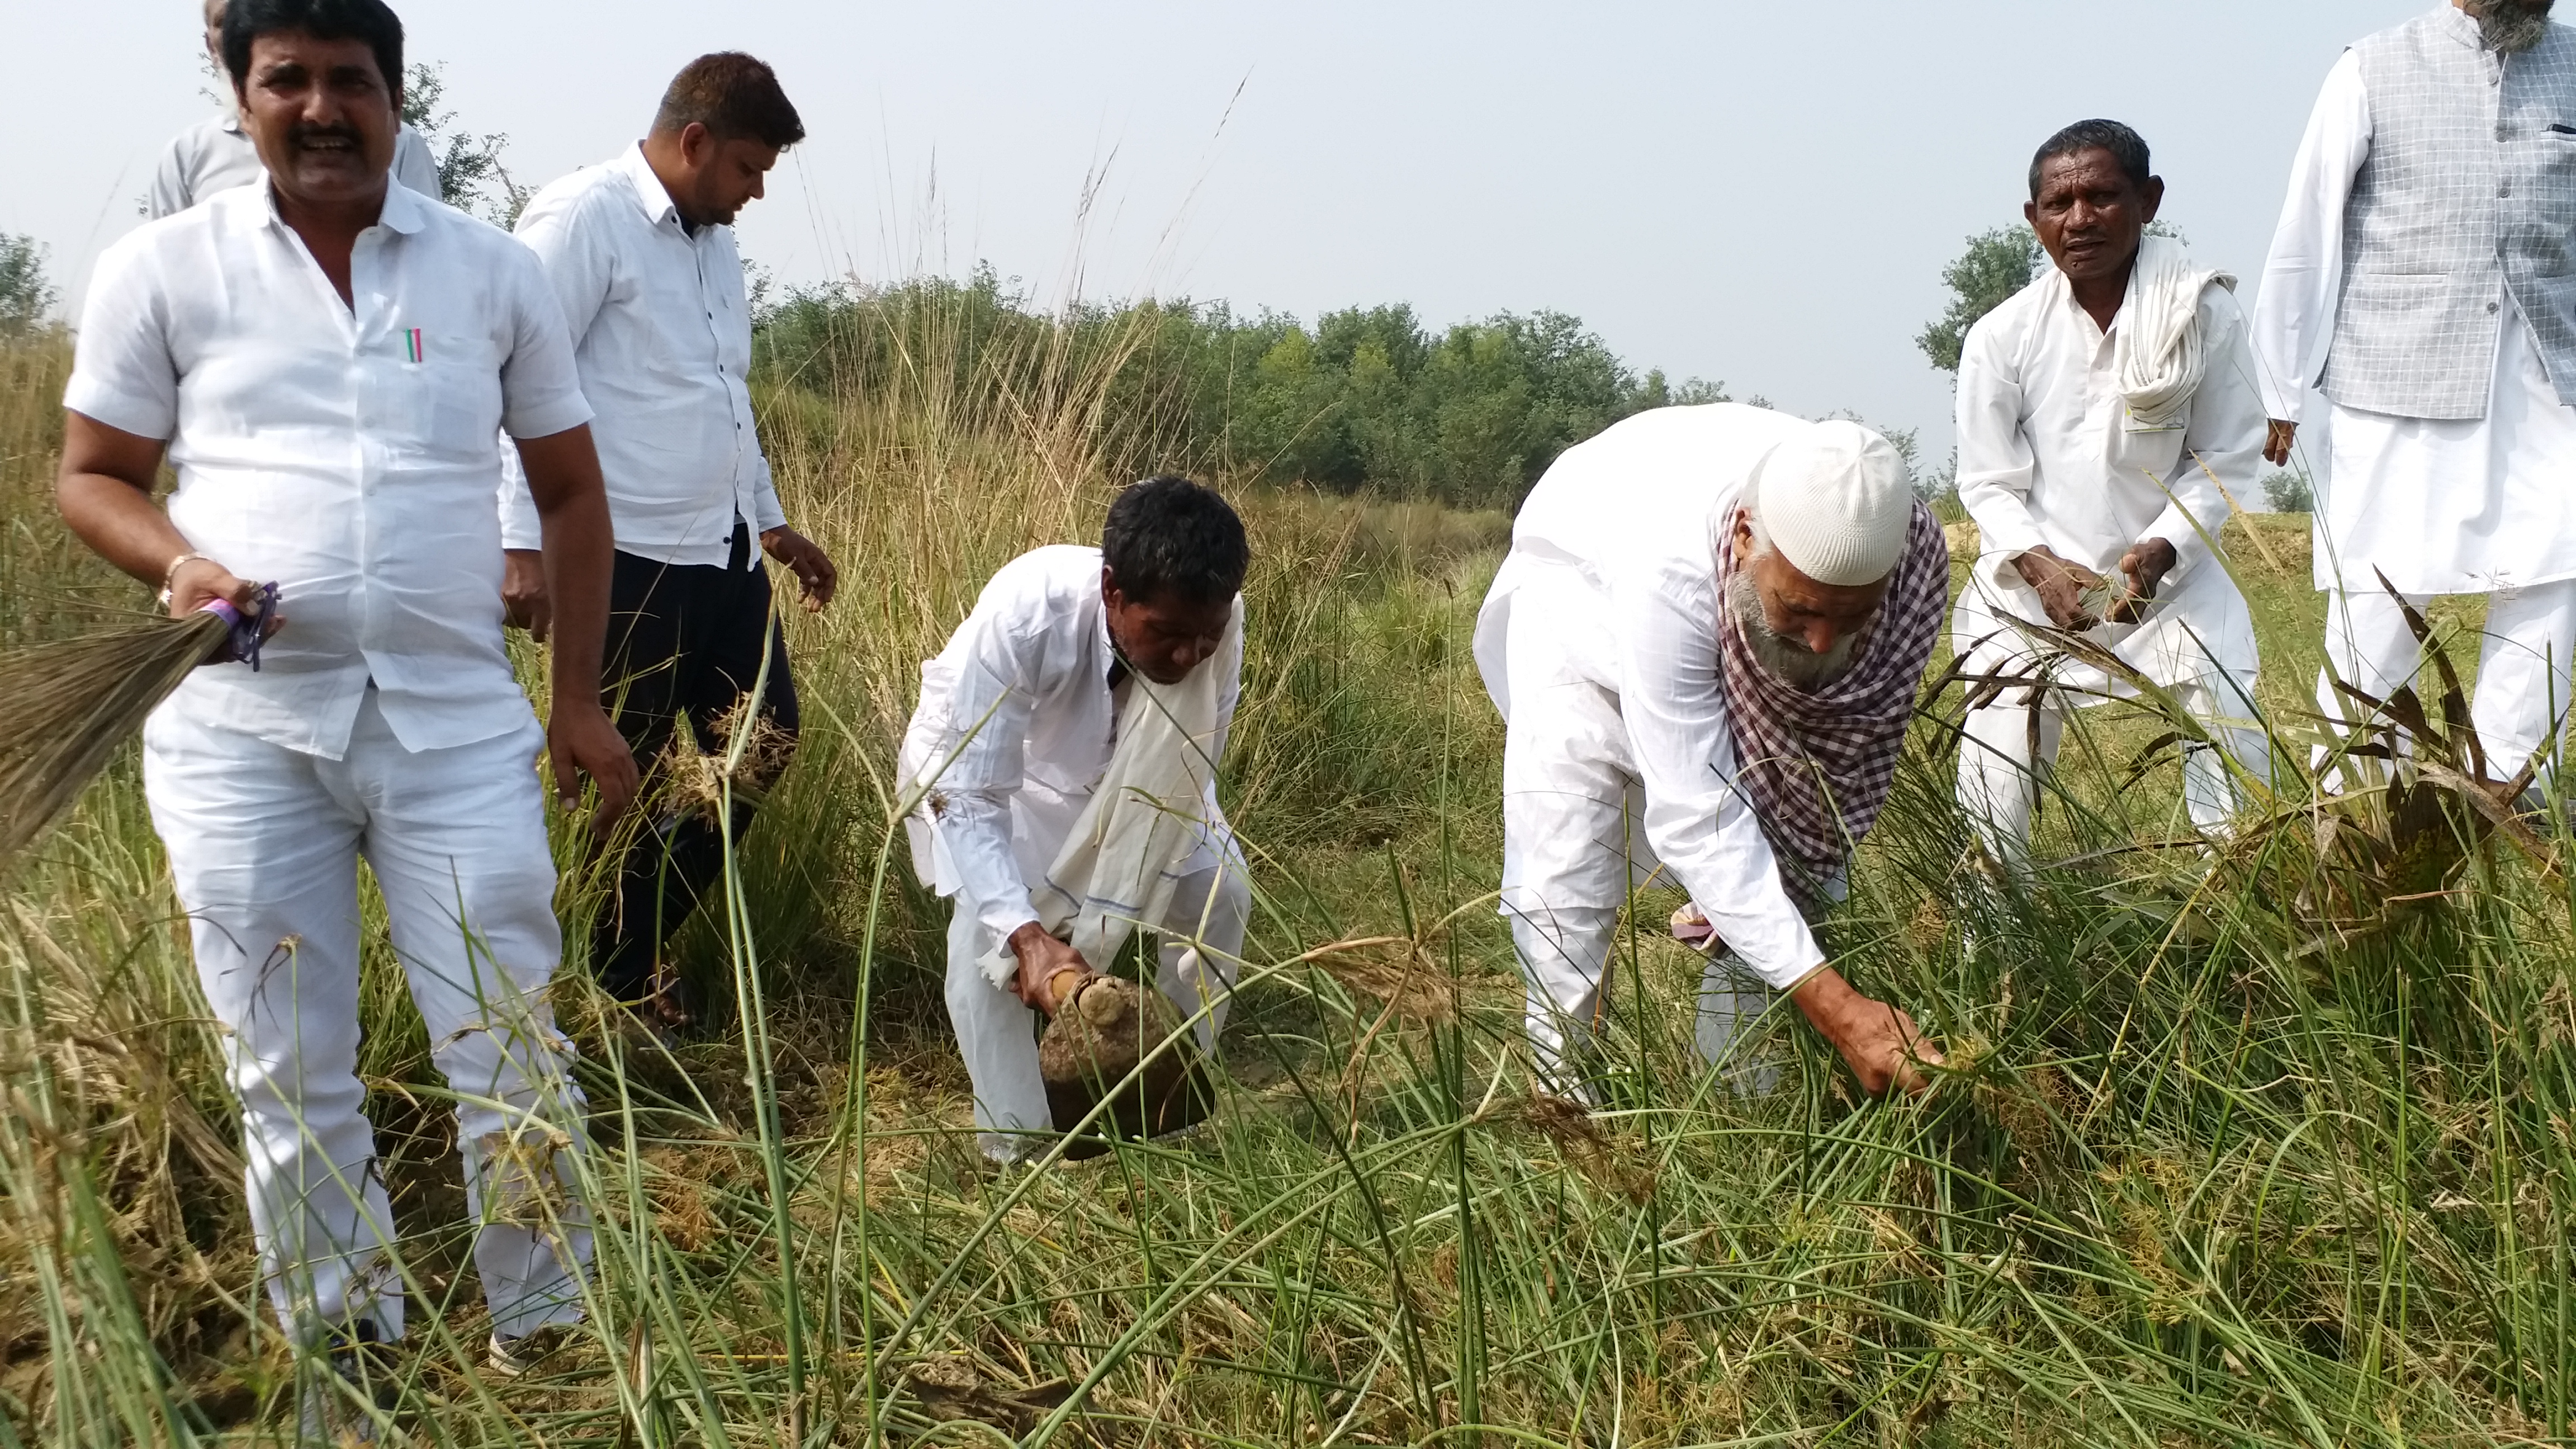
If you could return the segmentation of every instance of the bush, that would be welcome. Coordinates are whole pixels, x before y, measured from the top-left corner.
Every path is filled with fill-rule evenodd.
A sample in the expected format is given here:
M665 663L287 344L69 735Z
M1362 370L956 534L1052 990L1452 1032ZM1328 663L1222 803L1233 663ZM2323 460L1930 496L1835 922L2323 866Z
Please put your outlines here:
M30 236L0 232L0 337L22 337L45 326L60 296L46 274L46 250Z
M2314 511L2314 496L2311 481L2304 471L2275 470L2263 478L2262 487L2265 499L2272 511L2293 513Z

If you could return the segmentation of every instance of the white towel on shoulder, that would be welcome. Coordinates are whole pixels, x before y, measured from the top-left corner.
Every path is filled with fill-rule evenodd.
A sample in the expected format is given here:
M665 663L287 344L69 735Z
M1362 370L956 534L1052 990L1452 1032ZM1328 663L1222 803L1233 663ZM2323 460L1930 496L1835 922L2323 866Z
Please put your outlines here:
M2206 361L2199 306L2202 293L2213 283L2233 291L2238 279L2224 270L2194 266L2183 244L2169 237L2144 236L2120 313L2114 347L2114 374L2128 411L2128 429L2152 431L2178 427L2205 375Z
M1181 866L1214 822L1207 818L1220 760L1216 754L1222 682L1212 660L1227 657L1241 636L1245 612L1238 596L1220 649L1177 685L1164 687L1133 673L1107 769L1042 881L1032 883L1031 896L1045 930L1070 943L1096 969L1105 969L1137 925L1161 922L1169 912ZM1018 966L1006 942L978 963L990 981L1007 990Z

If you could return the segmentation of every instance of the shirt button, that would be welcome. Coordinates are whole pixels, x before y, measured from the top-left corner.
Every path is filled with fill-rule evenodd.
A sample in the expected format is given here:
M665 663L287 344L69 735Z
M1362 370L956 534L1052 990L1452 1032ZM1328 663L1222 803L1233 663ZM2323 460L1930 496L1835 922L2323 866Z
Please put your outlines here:
M2509 138L2509 131L2507 126L2503 124L2499 124L2496 130L2496 139L2503 142Z
M2486 312L2491 315L2499 313L2500 309L2500 303L2491 301L2486 306Z
M2512 192L2511 182L2507 181L2500 184L2498 190L2499 197L2509 197Z

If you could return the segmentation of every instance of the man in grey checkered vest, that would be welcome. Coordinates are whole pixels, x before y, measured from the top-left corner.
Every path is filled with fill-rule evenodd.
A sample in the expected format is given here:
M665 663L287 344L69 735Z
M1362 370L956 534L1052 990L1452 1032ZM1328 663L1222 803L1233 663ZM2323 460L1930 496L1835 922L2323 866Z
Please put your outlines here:
M2379 699L2417 672L2420 651L2391 588L2417 603L2446 592L2490 594L2473 714L2493 778L2509 779L2553 740L2570 704L2570 651L2576 651L2576 32L2549 21L2550 0L2459 0L2354 44L2330 72L2299 151L2254 314L2254 341L2270 425L2265 457L2279 465L2297 456L2316 471L2316 586L2328 593L2326 656L2335 676ZM2326 439L2294 450L2312 384L2325 394ZM2321 678L2320 703L2332 717L2351 718L2358 706Z

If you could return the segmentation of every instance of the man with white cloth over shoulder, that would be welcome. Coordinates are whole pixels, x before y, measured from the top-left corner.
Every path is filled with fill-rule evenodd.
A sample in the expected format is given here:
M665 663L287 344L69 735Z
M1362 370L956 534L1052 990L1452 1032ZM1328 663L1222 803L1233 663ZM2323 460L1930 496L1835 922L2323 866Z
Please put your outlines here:
M2135 694L2137 678L2167 693L2218 743L2185 745L2182 794L2193 827L2218 830L2238 803L2223 746L2254 779L2269 780L2269 740L2252 723L2257 651L2249 610L2214 545L2231 508L2222 482L2240 493L2255 485L2264 430L2242 315L2228 274L2194 265L2180 242L2144 234L2164 196L2143 138L2121 123L2092 119L2058 131L2033 156L2026 215L2052 267L1973 326L1963 347L1958 376L1959 497L1979 529L1981 553L1954 613L1954 647L1972 680L2031 679L1998 692L1981 682L1960 743L1958 797L1997 863L2023 864L2040 776L2057 756L2067 711ZM2031 625L2076 632L2115 655L2127 672L2108 670L2033 632Z
M2253 317L2270 424L2266 457L2286 464L2314 382L2332 403L2330 440L2317 481L2315 585L2328 593L2326 653L2336 676L2380 699L2415 675L2420 650L2386 584L2418 604L2442 593L2490 594L2472 714L2493 778L2510 779L2541 750L2568 709L2576 626L2576 194L2576 33L2549 21L2549 0L2462 0L2358 41L2330 71L2300 146ZM2320 677L2320 706L2345 717L2358 707Z
M1050 1013L1139 926L1158 934L1157 984L1212 1053L1234 980L1251 901L1246 866L1216 799L1215 780L1239 697L1243 623L1239 595L1250 557L1240 518L1215 492L1169 475L1131 485L1110 507L1099 549L1066 545L1038 548L998 570L942 653L924 664L922 695L905 737L898 776L920 801L907 820L917 874L956 905L948 941L946 997L972 1086L982 1151L999 1161L1035 1154L1053 1124L1035 1048L1036 1012Z
M1701 1051L1722 1061L1741 1011L1785 991L1873 1094L1925 1084L1916 1064L1940 1059L1905 1012L1863 996L1827 961L1804 914L1840 899L1848 855L1882 808L1947 600L1947 553L1939 523L1914 499L1904 464L1886 440L1850 422L1811 423L1758 407L1717 404L1653 410L1622 421L1556 459L1518 513L1511 548L1480 612L1473 647L1486 688L1505 719L1503 899L1527 987L1527 1028L1541 1071L1580 1091L1580 1068L1567 1060L1595 1027L1617 917L1631 890L1659 868L1689 892L1721 946L1702 985Z

